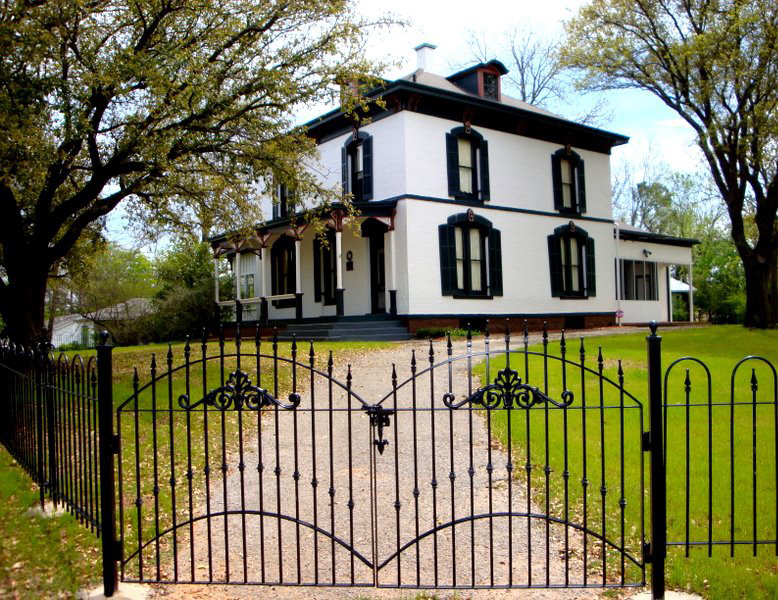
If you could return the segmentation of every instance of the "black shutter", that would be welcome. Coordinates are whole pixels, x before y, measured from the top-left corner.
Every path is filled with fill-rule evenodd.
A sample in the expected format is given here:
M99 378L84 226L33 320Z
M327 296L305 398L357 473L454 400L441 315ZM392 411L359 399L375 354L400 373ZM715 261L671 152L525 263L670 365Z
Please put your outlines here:
M551 287L551 295L554 297L560 297L562 294L562 279L563 275L561 255L560 238L555 235L548 236L549 263L549 267Z
M318 236L314 238L313 245L313 257L314 279L314 302L320 302L322 293L321 289L322 285L321 278L321 263L322 265L321 256L321 243Z
M480 163L479 167L480 175L480 199L487 202L490 198L489 169L488 158L488 143L485 139L480 142Z
M342 179L342 187L344 195L350 191L348 172L348 154L345 145L341 150L341 157Z
M445 224L439 226L439 240L442 295L454 295L457 290L456 251L455 232L455 226Z
M458 144L456 135L446 133L446 140L447 169L448 179L448 195L454 197L461 194L459 178Z
M503 296L502 262L501 247L501 235L499 230L491 229L488 234L489 252L489 278L490 292L492 296Z
M373 151L372 147L373 143L372 137L369 136L362 141L363 161L363 179L362 184L363 188L362 199L366 201L372 199L373 195Z
M578 161L576 172L577 172L577 208L579 213L583 213L586 212L586 202L585 179L584 162L582 159Z
M596 297L596 276L594 238L586 238L586 271L587 291L588 297Z
M562 190L561 168L559 156L556 154L551 155L552 175L553 196L554 202L554 210L561 211L563 207Z

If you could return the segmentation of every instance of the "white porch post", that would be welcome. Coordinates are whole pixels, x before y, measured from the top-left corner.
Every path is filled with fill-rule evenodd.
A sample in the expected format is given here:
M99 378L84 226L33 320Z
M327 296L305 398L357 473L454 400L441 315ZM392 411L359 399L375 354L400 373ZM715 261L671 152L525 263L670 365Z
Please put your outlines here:
M301 264L301 240L298 235L295 240L295 297L296 319L300 320L303 316L302 297L303 296L302 289Z
M239 302L241 299L241 284L240 280L241 274L241 266L240 264L241 260L241 256L239 252L236 252L234 260L235 262L235 266L234 270L235 276L236 294L236 298Z
M344 300L342 254L342 231L337 229L335 233L336 274L336 312L337 316L344 316Z
M397 314L397 301L396 297L397 293L396 286L396 246L395 229L393 227L389 229L390 259L391 263L389 289L389 296L390 314L395 315Z
M260 279L262 288L262 292L260 308L260 319L266 323L268 319L268 306L266 297L268 297L266 279L266 270L267 248L263 246L260 250Z
M694 323L694 304L693 279L693 265L689 263L689 272L688 276L689 282L689 321Z
M215 256L214 261L214 266L215 288L215 301L218 305L220 298L219 275L219 258Z
M669 303L668 310L669 311L668 320L671 324L673 321L673 300L670 270L670 266L668 263L666 266L666 270L667 294L669 299Z

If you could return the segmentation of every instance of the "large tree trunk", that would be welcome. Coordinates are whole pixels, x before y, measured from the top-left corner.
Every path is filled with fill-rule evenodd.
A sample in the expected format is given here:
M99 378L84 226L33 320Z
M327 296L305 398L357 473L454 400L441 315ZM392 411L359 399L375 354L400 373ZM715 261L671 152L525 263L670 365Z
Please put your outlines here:
M746 311L744 324L749 327L764 328L775 327L778 322L778 249L772 249L767 257L758 253L753 253L750 260L744 260L746 287Z
M15 269L9 269L7 286L4 290L0 310L6 329L6 335L14 342L30 346L41 342L48 341L44 325L45 321L44 313L48 268L38 266L32 261Z

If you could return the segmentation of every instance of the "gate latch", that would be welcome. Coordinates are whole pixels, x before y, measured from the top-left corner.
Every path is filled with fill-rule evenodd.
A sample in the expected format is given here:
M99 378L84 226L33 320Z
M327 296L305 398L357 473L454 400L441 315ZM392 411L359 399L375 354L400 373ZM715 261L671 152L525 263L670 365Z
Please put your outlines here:
M380 404L364 406L363 408L368 414L370 418L370 426L378 428L377 438L373 441L381 455L389 441L383 438L383 428L390 426L390 416L395 415L395 410L385 408Z

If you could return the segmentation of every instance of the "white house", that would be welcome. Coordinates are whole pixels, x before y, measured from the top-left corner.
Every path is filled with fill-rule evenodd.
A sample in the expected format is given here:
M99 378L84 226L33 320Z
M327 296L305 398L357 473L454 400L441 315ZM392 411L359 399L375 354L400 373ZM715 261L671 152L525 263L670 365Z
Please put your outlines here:
M387 83L368 95L384 99L384 107L372 106L369 124L359 127L337 108L308 124L308 133L317 141L323 182L351 193L359 214L355 227L345 227L346 212L335 205L327 222L327 245L306 228L304 215L290 220L283 188L273 209L273 218L260 225L249 239L221 236L213 240L218 276L228 264L236 283L233 295L242 301L244 321L258 319L283 325L353 319L364 315L389 313L411 330L430 325L482 327L484 319L528 319L533 328L548 320L550 327L578 328L614 324L619 310L624 322L668 321L671 317L669 265L691 265L691 240L651 234L614 222L610 181L610 149L629 141L625 136L572 122L503 94L500 80L508 70L496 59L445 77L431 71L432 45L417 47L418 69L406 77Z

